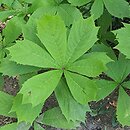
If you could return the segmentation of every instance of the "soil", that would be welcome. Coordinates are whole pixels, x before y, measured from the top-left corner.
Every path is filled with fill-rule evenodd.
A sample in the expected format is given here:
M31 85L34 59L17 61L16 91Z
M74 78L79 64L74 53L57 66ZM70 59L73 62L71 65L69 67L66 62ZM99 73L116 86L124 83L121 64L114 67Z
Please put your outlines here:
M96 103L97 102L92 102L89 104L92 111L91 113L87 113L86 116L86 123L84 124L81 123L81 127L76 129L79 130L130 130L130 127L124 126L126 127L123 127L117 122L116 117L115 110L116 112L116 103L118 95L118 91L116 89L115 91L103 100L100 101ZM4 91L12 95L16 95L19 90L17 78L10 78L6 76L5 79L3 90ZM58 105L58 104L55 98L54 94L52 94L46 102L41 112L42 113L49 109ZM0 126L14 122L18 121L16 119L2 116L0 116ZM62 129L58 129L47 126L44 126L46 130L60 130ZM33 130L33 128L31 128L28 130Z

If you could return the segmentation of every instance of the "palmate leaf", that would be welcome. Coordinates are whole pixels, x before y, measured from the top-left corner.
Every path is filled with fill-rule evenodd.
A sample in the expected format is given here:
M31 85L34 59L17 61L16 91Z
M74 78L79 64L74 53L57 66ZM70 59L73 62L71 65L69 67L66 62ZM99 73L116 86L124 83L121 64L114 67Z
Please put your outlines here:
M127 0L103 0L104 3L106 8L110 14L115 16L119 18L128 17L130 16L129 3L125 1Z
M11 52L10 53L11 57L10 60L14 61L20 64L34 66L44 68L52 68L50 67L54 68L58 65L55 64L55 62L51 56L47 53L45 49L42 48L36 44L31 41L27 40L23 40L25 41L18 41L17 44L7 49Z
M104 5L103 0L95 0L91 8L91 16L92 14L95 20L99 18L103 13L104 9Z
M40 104L34 107L32 107L32 104L28 103L30 104L22 104L22 94L18 94L15 98L13 104L12 109L11 107L11 112L16 112L16 113L18 120L19 123L25 121L27 122L25 123L29 123L32 124L32 123L39 114L41 111L43 104Z
M31 78L24 83L22 88L21 89L19 93L23 94L23 99L22 103L24 104L28 103L32 103L32 105L33 107L41 103L45 103L43 102L49 97L56 87L58 83L59 82L62 75L62 71L60 70L52 70L54 71L49 71L35 76Z
M68 3L69 1L72 5L77 6L81 6L90 2L92 0L68 0Z
M86 54L78 60L71 64L67 67L68 70L82 74L90 77L94 77L97 76L102 72L106 70L107 70L106 64L111 61L113 61L105 54L107 53L101 52L94 52Z
M107 72L106 72L108 76L112 78L114 80L116 81L114 82L120 83L127 77L130 72L130 60L124 59L125 60L114 61L116 62L111 62L107 64L108 70Z
M41 18L38 22L37 31L38 29L38 36L44 45L51 55L58 63L62 68L65 64L66 63L65 58L67 42L66 32L66 28L64 23L62 19L57 15L55 16L45 16Z
M129 37L130 31L130 25L126 24L124 24L125 26L125 28L122 28L117 31L116 30L117 38L117 39L119 43L119 44L115 47L121 51L121 53L122 53L126 55L126 57L130 59L130 35Z
M14 97L4 92L0 91L0 115L8 116L13 117L15 117L15 114L14 113L10 113L10 112L13 102Z
M126 125L129 126L130 124L130 103L129 105L130 100L130 96L128 96L128 95L124 90L122 87L120 87L118 100L117 105L117 113L116 111L118 121L124 126Z
M64 80L63 78L59 83L55 91L56 98L57 98L60 108L62 112L66 118L68 122L71 120L75 122L76 121L80 121L84 122L85 120L86 111L88 110L89 111L87 108L87 105L82 105L76 102L74 98L72 96L65 81Z
M83 76L73 73L66 71L65 72L65 77L69 88L75 100L81 104L87 104L88 102L96 99L96 95L97 89L95 82Z
M73 121L67 122L67 121L63 115L59 107L54 107L56 108L53 108L45 112L43 117L43 121L42 121L44 124L52 126L57 128L70 129L77 128L75 127L79 126L79 122L71 122Z
M97 40L97 37L98 29L99 28L95 27L94 21L93 23L93 18L91 17L87 19L84 19L82 18L74 22L72 27L68 38L67 53L67 61L72 62L74 62L76 60L91 48Z

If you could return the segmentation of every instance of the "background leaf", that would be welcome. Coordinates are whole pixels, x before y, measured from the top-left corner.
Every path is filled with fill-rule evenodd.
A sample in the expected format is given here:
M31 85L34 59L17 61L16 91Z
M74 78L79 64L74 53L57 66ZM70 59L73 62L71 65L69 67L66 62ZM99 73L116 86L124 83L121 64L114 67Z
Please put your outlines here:
M130 106L129 101L130 103L130 98L127 94L123 89L124 88L120 87L119 98L118 96L117 113L116 111L118 121L124 126L126 125L129 126L130 124Z
M53 108L45 112L43 118L43 122L44 124L58 128L69 129L75 128L80 124L77 122L71 122L73 121L67 122L67 121L63 115L59 107L54 107L56 108Z
M130 13L129 6L128 2L124 1L126 0L103 0L105 5L105 6L110 14L119 18L128 17L130 16Z

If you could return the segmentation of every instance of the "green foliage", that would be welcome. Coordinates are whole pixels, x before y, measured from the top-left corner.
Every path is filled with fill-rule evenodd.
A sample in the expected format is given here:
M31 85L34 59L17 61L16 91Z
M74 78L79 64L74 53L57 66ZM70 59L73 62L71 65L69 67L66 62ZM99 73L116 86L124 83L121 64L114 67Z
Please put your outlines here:
M18 118L17 123L14 123L0 127L0 130L28 130L33 124L34 130L43 130L42 125L49 125L57 128L68 129L74 129L80 126L80 122L85 122L86 111L91 111L88 105L89 102L94 101L98 101L106 97L114 91L117 90L119 93L117 104L117 112L116 112L118 121L123 125L130 125L130 117L129 102L130 98L126 90L130 88L129 73L130 75L130 37L129 39L130 27L129 22L123 24L120 22L127 20L125 17L130 18L129 3L125 0L14 0L0 0L0 61L0 115ZM16 76L19 80L20 89L16 96L13 96L3 92L3 75ZM58 102L58 106L48 110L39 116L45 103L52 93L54 94Z

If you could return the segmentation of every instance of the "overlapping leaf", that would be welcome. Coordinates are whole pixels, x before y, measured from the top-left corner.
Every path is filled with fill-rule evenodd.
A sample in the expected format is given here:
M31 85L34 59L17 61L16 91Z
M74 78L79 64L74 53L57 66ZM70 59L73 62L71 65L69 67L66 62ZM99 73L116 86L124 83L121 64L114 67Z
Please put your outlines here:
M90 101L95 100L96 96L97 89L95 84L94 81L91 80L83 76L73 73L66 71L65 74L65 78L66 76L67 83L72 94L75 100L81 104L85 104L89 102Z
M40 74L31 78L24 83L22 88L21 89L19 93L22 93L23 95L23 99L22 103L24 104L28 103L32 103L33 107L36 106L41 103L45 103L43 102L49 97L56 87L62 75L62 71L58 70L54 70L52 71L46 72L42 74Z
M106 70L107 70L106 64L112 60L104 53L102 52L94 52L92 53L89 54L89 53L85 55L75 62L69 66L68 65L68 70L70 70L84 75L92 77L99 75L100 73Z
M85 121L85 117L87 109L87 105L82 105L76 102L74 98L72 96L65 81L62 79L59 83L55 91L56 96L60 107L62 112L68 121L72 120L72 121L76 122L74 121L80 121L84 122Z
M47 125L50 125L57 128L70 129L72 129L78 126L79 126L79 122L71 122L73 121L67 122L67 121L63 115L59 107L54 107L56 108L53 108L45 112L43 117L43 121L42 122Z
M34 107L33 108L31 103L27 104L22 104L22 96L23 95L19 94L15 97L13 104L12 109L11 107L11 112L16 112L16 113L18 120L19 123L25 121L27 122L25 123L29 123L32 124L32 123L39 114L41 111L43 104L40 104Z
M58 62L60 66L64 66L66 61L65 60L66 49L67 45L66 28L64 23L60 17L58 16L46 16L44 17L40 20L38 22L38 36L46 48L54 59Z
M122 81L127 77L130 72L130 68L129 63L130 65L130 60L118 60L120 61L111 62L107 64L108 70L107 72L106 72L109 77L110 77L118 83L124 82Z
M95 27L94 21L93 23L93 18L91 17L85 20L83 19L79 19L79 20L74 22L71 30L69 36L68 40L67 53L67 61L74 62L76 60L91 48L97 40L97 37L98 29L99 28Z
M0 115L9 116L15 117L15 114L14 113L10 113L10 112L13 102L14 97L10 95L5 93L5 92L0 91Z
M16 45L9 48L8 47L9 52L10 50L11 60L16 62L20 64L27 65L29 65L44 68L42 67L47 68L55 68L56 66L55 62L51 56L45 51L47 50L45 50L36 44L28 40L23 40L25 41L18 41Z

